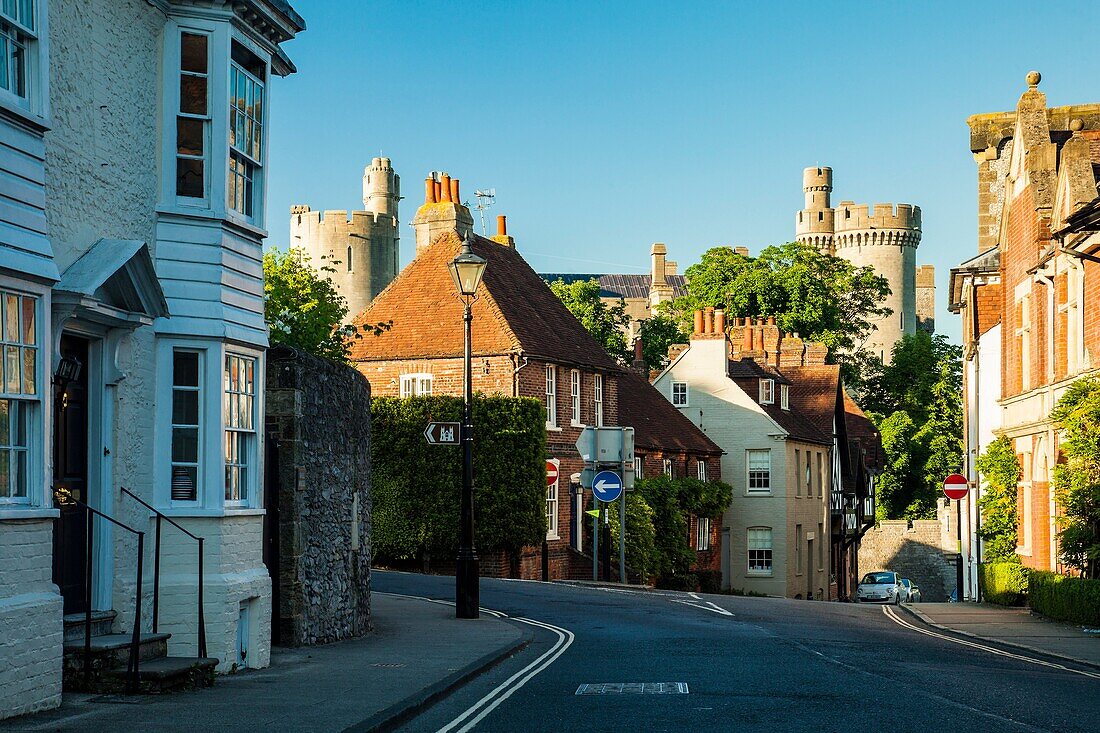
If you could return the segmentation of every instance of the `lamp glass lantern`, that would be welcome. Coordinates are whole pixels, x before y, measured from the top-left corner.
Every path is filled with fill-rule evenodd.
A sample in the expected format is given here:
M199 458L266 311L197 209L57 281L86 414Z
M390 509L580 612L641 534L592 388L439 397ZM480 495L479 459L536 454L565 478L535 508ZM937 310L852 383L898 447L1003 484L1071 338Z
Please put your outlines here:
M468 235L460 251L449 265L450 272L457 288L463 296L474 296L484 274L487 261L481 257L472 252Z

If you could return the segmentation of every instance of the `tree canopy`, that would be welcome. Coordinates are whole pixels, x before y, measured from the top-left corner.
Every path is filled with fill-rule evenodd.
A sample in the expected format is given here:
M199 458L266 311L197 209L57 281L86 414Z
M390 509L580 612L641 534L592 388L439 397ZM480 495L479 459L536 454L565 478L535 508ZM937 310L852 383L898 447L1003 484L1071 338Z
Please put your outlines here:
M610 305L602 300L600 296L601 289L597 279L579 280L568 284L560 279L549 284L554 293L585 328L603 347L608 354L621 364L627 363L630 358L624 330L630 323L630 317L626 314L624 302L620 299L619 303Z
M668 352L669 346L679 343L687 343L689 337L680 326L676 319L662 313L657 313L642 322L639 331L639 336L642 342L642 353L643 359L648 369L655 370L663 369L668 364Z
M1079 380L1070 385L1050 415L1062 434L1060 445L1066 461L1055 466L1053 479L1056 499L1064 514L1060 516L1058 537L1063 561L1089 578L1100 578L1100 380L1094 377Z
M309 265L308 256L300 250L292 248L284 252L272 249L264 253L263 258L265 319L268 325L271 342L296 347L314 355L340 362L347 362L350 343L349 339L362 337L359 329L345 322L348 312L347 301L337 291L331 279L325 273L332 271L331 263L324 263L320 273ZM376 333L388 328L389 323L369 326L368 331Z

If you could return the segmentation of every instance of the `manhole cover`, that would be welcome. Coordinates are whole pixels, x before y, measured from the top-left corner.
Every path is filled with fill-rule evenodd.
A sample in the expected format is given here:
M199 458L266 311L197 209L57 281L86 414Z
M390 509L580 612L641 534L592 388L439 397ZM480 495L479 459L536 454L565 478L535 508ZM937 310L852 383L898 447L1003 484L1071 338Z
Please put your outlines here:
M403 668L407 666L405 663L376 663L371 666L378 668Z
M689 694L688 684L684 682L634 682L630 683L589 683L580 685L574 695L644 694Z

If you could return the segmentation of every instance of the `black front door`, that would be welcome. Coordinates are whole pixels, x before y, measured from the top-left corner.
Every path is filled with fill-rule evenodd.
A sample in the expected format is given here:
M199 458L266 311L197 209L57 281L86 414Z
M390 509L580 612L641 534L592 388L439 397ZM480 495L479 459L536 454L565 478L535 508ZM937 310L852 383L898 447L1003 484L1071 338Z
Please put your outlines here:
M62 334L60 348L61 356L75 359L81 365L79 377L66 385L64 392L57 395L55 401L53 457L54 461L54 487L67 489L72 498L88 503L87 489L88 441L88 379L87 375L88 341L68 334ZM53 579L58 586L64 601L64 613L80 613L87 610L86 566L90 559L87 550L87 516L82 506L59 504L60 516L54 534Z

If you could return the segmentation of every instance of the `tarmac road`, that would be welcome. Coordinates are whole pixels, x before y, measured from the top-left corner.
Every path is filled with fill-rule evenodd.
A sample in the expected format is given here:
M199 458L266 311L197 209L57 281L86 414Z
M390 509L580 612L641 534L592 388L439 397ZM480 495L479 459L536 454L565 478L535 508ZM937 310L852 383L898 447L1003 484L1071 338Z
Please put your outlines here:
M534 633L534 643L409 720L400 730L457 733L468 731L891 731L1100 731L1100 670L983 643L958 643L949 635L920 633L929 630L902 610L895 618L878 606L613 589L482 579L481 606L504 613ZM373 590L453 600L454 578L375 571L372 576ZM598 694L577 694L581 685L613 684L580 690ZM671 683L622 687L618 683Z

